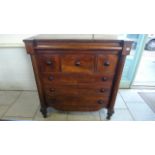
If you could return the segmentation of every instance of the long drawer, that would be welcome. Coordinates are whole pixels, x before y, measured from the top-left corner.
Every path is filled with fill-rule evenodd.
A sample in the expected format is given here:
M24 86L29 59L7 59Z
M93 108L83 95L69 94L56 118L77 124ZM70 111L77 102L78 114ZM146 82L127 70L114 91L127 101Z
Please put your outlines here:
M103 85L107 87L111 87L113 79L114 76L112 75L96 74L76 74L58 73L54 73L48 74L50 73L46 73L42 74L42 77L44 84L55 84L60 85L58 84L65 85L65 84L68 85L70 84L73 85L81 83L93 84L96 83Z
M84 109L82 108L89 110L100 109L102 107L107 107L109 99L109 97L107 96L103 97L105 96L99 95L87 96L83 95L79 96L80 95L60 95L62 96L57 95L52 97L53 96L50 96L46 95L46 101L48 105L48 106L52 106L59 109L64 110L70 111L70 107L71 108L73 112L74 111L74 107L76 111L77 109L78 108ZM81 109L78 109L79 110Z
M95 85L91 86L93 85L84 84L80 84L78 85L71 85L67 86L55 85L45 85L44 88L46 94L50 96L54 96L59 95L57 96L66 95L84 95L82 94L89 95L93 95L95 94L105 96L109 96L110 94L110 88L102 86L103 85Z

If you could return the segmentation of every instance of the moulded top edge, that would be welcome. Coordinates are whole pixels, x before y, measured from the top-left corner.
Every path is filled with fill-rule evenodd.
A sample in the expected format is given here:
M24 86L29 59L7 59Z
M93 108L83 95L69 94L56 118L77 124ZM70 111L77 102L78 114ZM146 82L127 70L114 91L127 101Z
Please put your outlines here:
M71 36L67 35L61 37L61 35L39 35L31 37L23 40L25 41L23 42L28 41L44 41L59 42L102 42L100 43L105 42L113 42L120 43L124 41L129 41L129 42L131 41L132 43L132 40L122 39L123 38L119 39L110 38L106 39L107 38L101 39L97 39L89 37L80 37L80 35L79 35L76 37L72 37L72 34Z

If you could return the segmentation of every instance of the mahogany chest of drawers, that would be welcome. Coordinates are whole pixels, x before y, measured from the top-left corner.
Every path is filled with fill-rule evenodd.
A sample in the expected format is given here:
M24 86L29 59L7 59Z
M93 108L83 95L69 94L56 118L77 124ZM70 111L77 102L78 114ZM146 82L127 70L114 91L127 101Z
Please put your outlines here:
M114 106L117 93L119 85L126 56L130 53L132 43L131 41L117 40L82 40L50 39L49 35L46 37L41 35L24 40L27 51L31 56L32 63L35 75L40 101L41 107L41 111L44 117L48 116L47 115L47 107L51 106L59 110L68 111L96 111L102 108L107 108L108 112L107 115L107 119L111 119L110 118L114 112Z

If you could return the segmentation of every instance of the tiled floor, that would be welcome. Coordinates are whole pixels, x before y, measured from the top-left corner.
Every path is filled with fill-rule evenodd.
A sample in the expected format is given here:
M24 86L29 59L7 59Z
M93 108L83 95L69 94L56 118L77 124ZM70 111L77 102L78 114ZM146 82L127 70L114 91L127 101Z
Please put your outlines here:
M106 110L104 109L100 110L96 112L58 112L58 111L51 108L48 109L48 117L45 119L42 116L39 110L39 100L37 92L31 91L0 91L0 119L9 120L34 120L41 121L45 120L49 121L98 121L105 121L106 115ZM115 109L115 113L113 116L111 120L114 121L154 121L155 119L155 114L145 102L139 95L138 92L150 91L154 91L155 93L155 90L149 90L139 89L141 90L133 89L120 89L118 94L117 97Z

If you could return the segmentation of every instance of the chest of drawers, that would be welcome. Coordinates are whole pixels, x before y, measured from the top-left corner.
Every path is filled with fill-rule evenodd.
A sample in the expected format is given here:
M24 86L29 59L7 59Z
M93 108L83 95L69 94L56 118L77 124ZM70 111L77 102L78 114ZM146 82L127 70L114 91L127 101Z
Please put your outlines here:
M117 40L70 40L50 39L51 36L43 37L41 35L24 40L27 52L31 55L31 58L36 80L40 100L41 110L44 117L47 117L47 107L51 106L59 110L68 111L94 111L98 110L102 108L107 108L108 112L107 115L107 119L111 119L110 118L114 112L114 106L117 93L118 90L126 55L128 55L130 51L132 43L131 41Z

